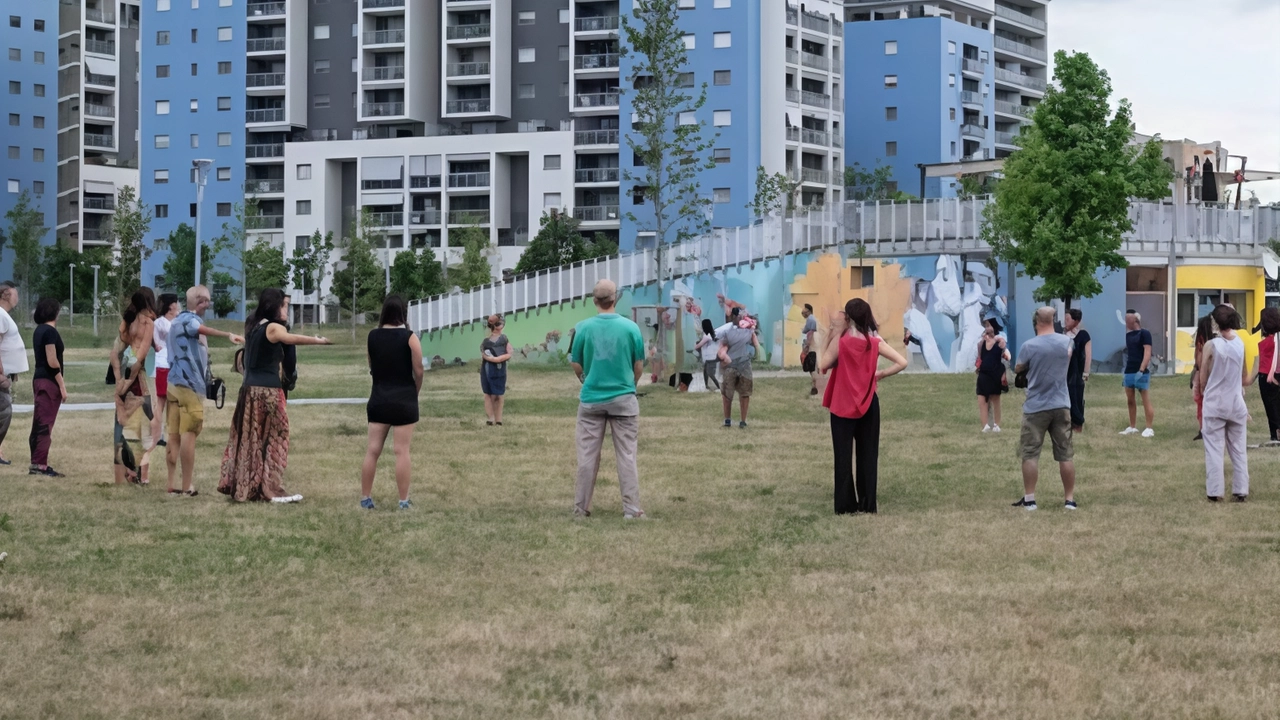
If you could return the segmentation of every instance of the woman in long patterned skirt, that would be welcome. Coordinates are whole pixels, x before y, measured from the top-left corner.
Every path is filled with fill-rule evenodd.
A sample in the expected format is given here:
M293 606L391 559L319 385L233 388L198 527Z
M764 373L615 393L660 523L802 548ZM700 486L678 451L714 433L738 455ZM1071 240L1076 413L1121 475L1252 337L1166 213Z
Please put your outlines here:
M151 288L143 286L132 294L129 306L123 312L111 358L111 364L116 382L115 396L114 455L113 461L116 484L133 483L143 485L149 484L149 458L155 442L150 433L152 413L148 379L143 363L153 344L154 321L157 314L155 296Z
M279 289L266 289L261 293L256 311L247 322L244 358L244 380L232 421L228 445L224 453L218 490L238 501L270 501L279 503L298 502L303 496L289 494L283 487L283 476L286 468L289 442L289 426L281 377L281 365L286 345L331 344L328 339L291 334L287 329L285 297Z

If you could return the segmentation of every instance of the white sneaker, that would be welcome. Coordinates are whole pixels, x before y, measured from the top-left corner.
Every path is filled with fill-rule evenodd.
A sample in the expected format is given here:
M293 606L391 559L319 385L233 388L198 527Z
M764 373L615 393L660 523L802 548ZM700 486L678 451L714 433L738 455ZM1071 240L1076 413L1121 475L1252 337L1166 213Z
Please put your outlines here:
M1154 437L1154 430L1151 428L1146 428L1141 432L1141 437L1146 438L1150 438Z
M988 423L988 425L984 425L981 432L983 433L987 433L991 432L991 427Z
M272 497L271 502L280 504L293 503L299 502L303 499L303 495L297 494L299 495L285 496L273 498Z
M1135 427L1129 427L1119 433L1121 435L1129 435L1136 434L1140 431Z
M998 433L1002 432L1001 428L997 425L992 425L992 430L990 430L994 433Z

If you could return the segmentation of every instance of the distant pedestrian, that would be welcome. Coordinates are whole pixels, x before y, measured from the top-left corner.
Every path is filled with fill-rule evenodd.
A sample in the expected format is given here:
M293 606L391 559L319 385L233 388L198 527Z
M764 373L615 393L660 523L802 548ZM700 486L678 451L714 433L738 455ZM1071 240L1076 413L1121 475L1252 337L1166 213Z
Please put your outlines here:
M1071 401L1071 413L1073 433L1083 432L1085 420L1085 386L1089 378L1092 361L1092 346L1090 333L1081 326L1082 311L1076 307L1066 311L1065 328L1065 335L1073 341L1073 348L1071 360L1068 370L1068 389Z
M1151 332L1141 327L1141 316L1137 311L1130 309L1126 315L1126 347L1123 385L1125 389L1129 415L1129 426L1119 434L1124 435L1137 434L1136 396L1140 395L1144 408L1146 427L1140 434L1144 438L1154 437L1153 423L1154 412L1150 397L1150 368L1153 342Z
M643 373L645 355L644 340L636 323L616 313L617 287L612 280L597 281L592 294L598 315L577 323L570 347L570 360L575 373L582 383L576 430L577 464L575 491L575 516L589 517L606 427L611 431L625 519L635 519L645 517L640 505L637 460L639 413L636 383Z
M1054 458L1059 464L1060 475L1064 487L1065 509L1074 510L1078 507L1074 499L1075 474L1070 413L1070 398L1067 386L1067 373L1073 348L1072 340L1055 331L1055 310L1051 307L1042 307L1036 311L1034 318L1036 336L1021 345L1014 371L1026 379L1026 398L1024 402L1020 444L1021 464L1025 496L1012 506L1036 511L1035 491L1038 478L1038 464L1046 432L1051 438Z
M1217 335L1211 313L1203 317L1198 321L1195 339L1194 360L1191 382L1193 398L1197 408L1197 433L1193 441L1203 440L1203 389L1201 382L1200 370L1203 360L1203 350L1206 344Z
M757 322L749 316L738 316L737 322L717 330L721 348L720 357L723 370L721 388L724 419L724 428L732 427L731 417L734 394L739 397L740 418L739 427L745 430L748 426L747 419L750 400L753 389L752 355L751 350L758 347L758 338L755 331Z
M506 323L501 316L494 314L487 318L488 335L481 343L481 363L480 370L482 391L484 395L487 420L486 424L502 426L503 422L503 412L507 379L507 364L513 354L512 346L503 332Z
M1280 353L1276 352L1278 339L1280 339L1280 308L1269 307L1262 310L1260 328L1264 338L1259 344L1259 352L1251 377L1258 380L1260 394L1266 413L1268 425L1268 443L1280 442L1280 379L1276 378Z
M28 362L25 344L18 326L10 314L19 302L19 289L12 281L0 282L0 466L11 465L11 461L3 456L3 443L7 435L12 419L13 385L18 375L28 371Z
M833 314L818 366L823 372L833 370L823 397L823 406L829 409L834 458L834 509L836 514L877 513L878 458L880 430L880 409L877 392L878 381L901 372L907 367L907 360L879 337L877 324L868 303L859 297L847 302L844 310ZM885 370L878 369L880 357L894 364Z
M172 321L180 311L177 295L173 293L164 293L159 296L157 303L157 317L154 322L153 345L155 349L154 384L154 394L156 399L152 424L152 437L157 439L157 446L165 446L167 442L164 436L164 421L167 404L167 394L169 366L168 353L168 334Z
M1243 387L1249 379L1244 366L1244 343L1237 333L1244 325L1240 316L1231 305L1219 304L1211 314L1219 335L1205 345L1200 373L1203 392L1203 434L1206 468L1206 498L1212 502L1222 501L1224 493L1224 446L1232 464L1232 492L1234 501L1245 502L1249 493L1249 474L1247 454L1247 424L1249 417L1243 394Z
M373 388L367 405L368 443L361 473L361 507L372 510L375 506L371 495L378 460L390 433L393 437L393 449L395 457L395 475L400 509L410 509L409 491L412 469L410 445L419 416L418 398L424 377L420 339L407 326L407 306L402 296L392 295L385 299L377 328L368 333L367 352Z
M34 314L34 320L37 325L33 335L33 345L35 368L33 375L34 414L29 440L31 459L29 474L55 478L64 476L49 466L48 461L52 432L61 405L68 398L63 371L64 344L56 328L61 306L54 298L42 298L37 304Z
M148 378L145 369L145 360L153 345L154 321L157 315L155 294L151 288L144 286L135 291L122 315L110 360L116 383L114 396L115 412L113 469L116 484L134 483L144 486L149 484L150 455L156 439L151 434L151 421L154 415Z
M1005 362L1010 359L1006 339L1000 334L1002 329L997 319L989 318L983 321L984 333L978 344L978 360L976 389L981 423L983 433L1001 433L1001 395L1007 391L1006 368Z
M815 338L818 327L816 319L813 315L813 306L806 303L803 307L801 314L805 321L802 331L802 345L801 354L803 371L809 373L811 380L811 386L810 395L817 395L817 354L815 344Z
M699 357L702 363L705 383L708 390L714 384L717 390L721 387L717 377L719 343L717 334L712 322L709 318L703 318L702 323L703 336L695 345L695 351L699 352Z

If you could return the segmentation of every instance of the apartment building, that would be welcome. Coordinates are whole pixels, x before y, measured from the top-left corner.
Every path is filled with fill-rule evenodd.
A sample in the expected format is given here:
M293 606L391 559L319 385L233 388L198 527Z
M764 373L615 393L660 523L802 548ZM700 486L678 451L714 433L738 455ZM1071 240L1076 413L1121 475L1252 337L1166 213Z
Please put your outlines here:
M868 169L884 164L894 168L890 188L918 194L921 183L918 165L1005 157L1016 149L1015 138L1022 123L1027 122L1032 107L1043 97L1047 75L1046 20L1047 1L1021 0L1022 6L1006 0L938 0L926 3L885 0L871 0L845 3L845 28L850 48L847 60L851 90L847 104L849 161ZM929 178L924 186L925 197L953 197L959 184L951 178Z
M58 6L54 0L9 6L0 21L0 44L7 54L0 80L4 86L4 112L7 116L5 139L6 152L0 159L0 178L6 185L0 198L0 230L9 225L3 216L12 208L23 192L28 193L31 204L45 214L45 226L51 228L56 204L57 162L57 98ZM13 263L12 252L6 252L0 260L0 279L11 278ZM51 230L43 239L45 243L53 243L55 235Z

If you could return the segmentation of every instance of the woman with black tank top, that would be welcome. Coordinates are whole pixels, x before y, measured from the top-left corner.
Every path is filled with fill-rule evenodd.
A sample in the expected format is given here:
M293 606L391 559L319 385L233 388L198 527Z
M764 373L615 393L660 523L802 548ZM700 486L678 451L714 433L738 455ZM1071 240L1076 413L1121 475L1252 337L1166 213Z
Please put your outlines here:
M410 445L415 425L419 419L418 397L424 377L421 345L417 336L406 327L407 305L402 297L392 294L384 301L378 328L371 331L367 338L368 359L373 385L367 406L368 444L361 474L361 507L370 510L376 508L371 495L378 460L389 434L393 434L393 449L395 456L395 473L400 509L410 509L409 492L411 473Z
M993 432L1000 433L1001 409L1001 395L1007 391L1005 361L1011 359L1005 338L1000 334L1002 329L996 318L989 318L983 321L984 333L978 344L977 389L978 404L983 433Z
M331 345L327 338L296 335L287 331L284 295L279 289L265 289L260 295L257 309L246 324L244 361L244 378L231 425L229 442L224 454L218 491L240 501L298 502L303 496L288 494L281 485L287 464L289 427L281 378L281 365L286 345Z

